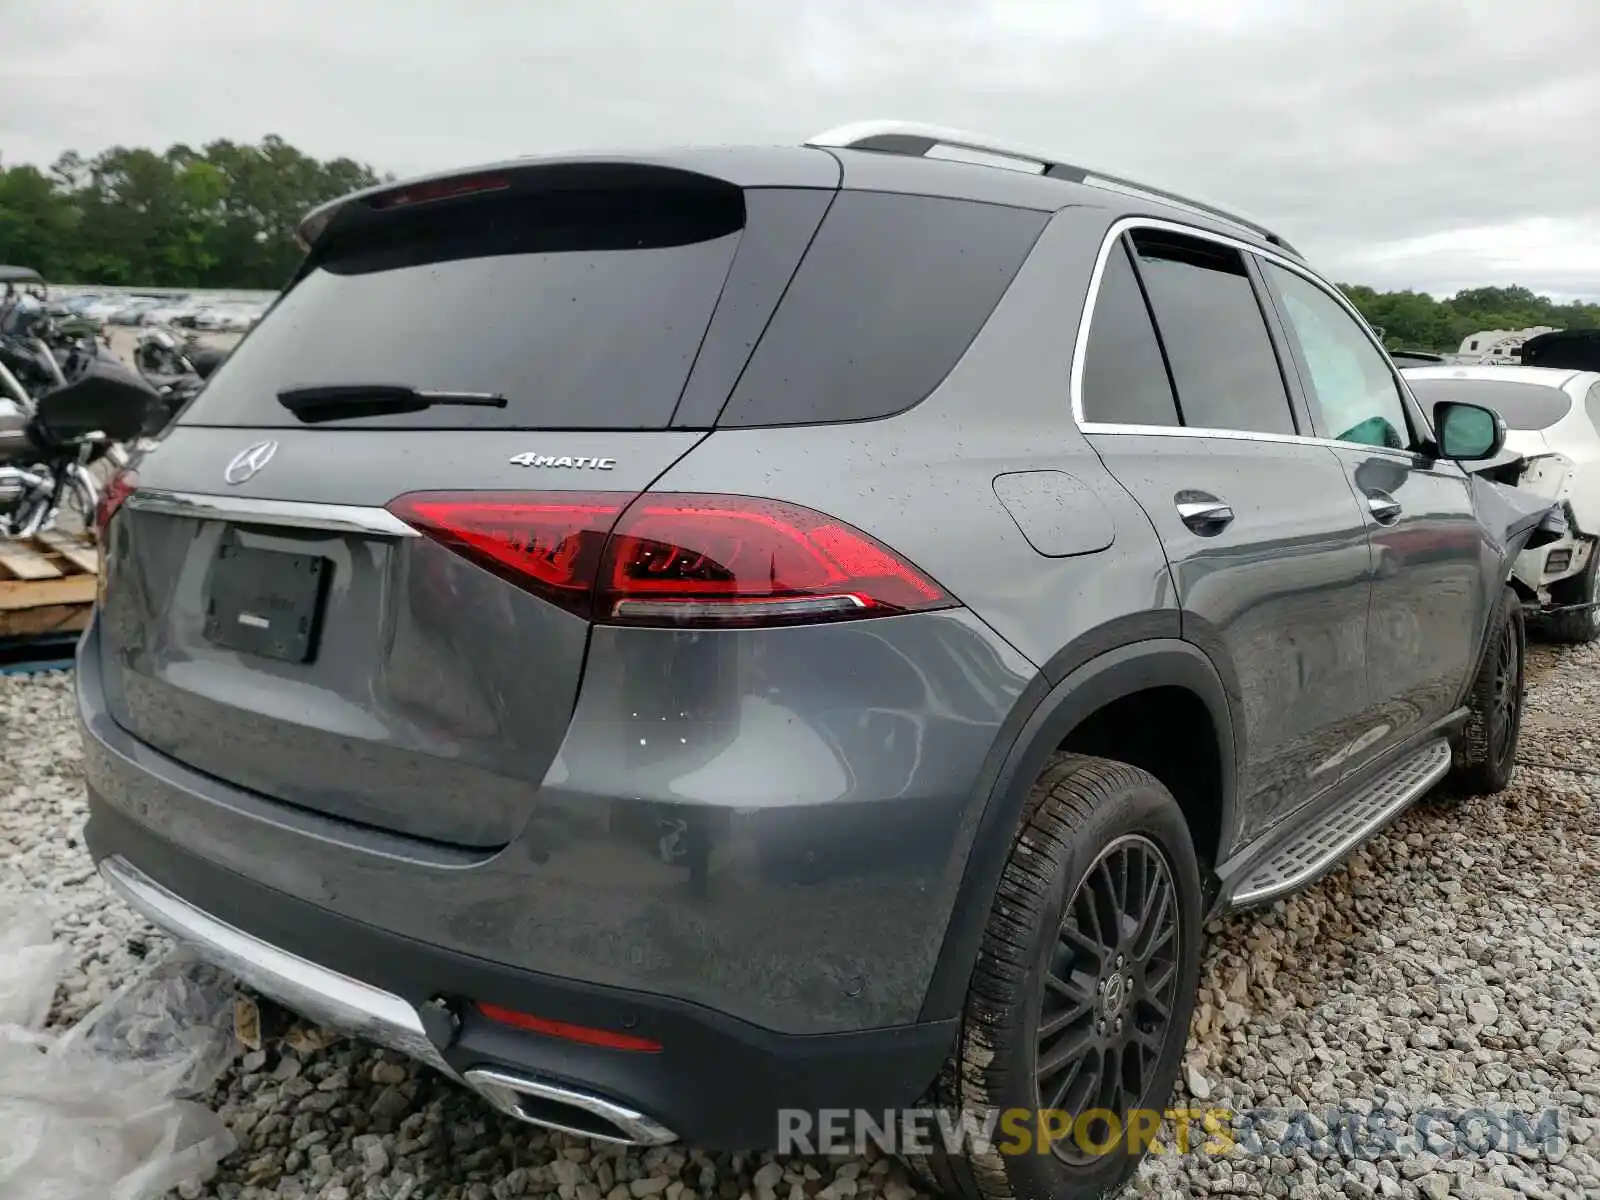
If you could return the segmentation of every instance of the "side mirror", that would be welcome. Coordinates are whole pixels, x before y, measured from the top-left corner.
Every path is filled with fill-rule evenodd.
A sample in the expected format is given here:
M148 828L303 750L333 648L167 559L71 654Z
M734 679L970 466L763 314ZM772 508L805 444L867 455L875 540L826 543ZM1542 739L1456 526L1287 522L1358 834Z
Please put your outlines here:
M1503 420L1494 410L1476 404L1448 401L1435 403L1433 414L1441 458L1459 461L1479 461L1492 458L1503 449L1508 429Z

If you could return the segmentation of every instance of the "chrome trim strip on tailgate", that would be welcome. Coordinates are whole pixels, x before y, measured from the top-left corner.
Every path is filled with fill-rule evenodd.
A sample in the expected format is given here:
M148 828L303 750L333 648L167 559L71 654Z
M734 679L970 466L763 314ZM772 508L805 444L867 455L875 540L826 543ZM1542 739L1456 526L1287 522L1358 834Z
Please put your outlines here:
M460 1081L426 1033L416 1007L400 997L297 956L212 917L142 873L122 856L114 855L101 860L98 871L110 887L138 912L176 939L193 947L199 956L298 1013L340 1033L368 1040L409 1055Z
M420 537L418 531L384 508L243 497L139 488L128 499L125 506L137 510L209 520L284 526L393 537Z

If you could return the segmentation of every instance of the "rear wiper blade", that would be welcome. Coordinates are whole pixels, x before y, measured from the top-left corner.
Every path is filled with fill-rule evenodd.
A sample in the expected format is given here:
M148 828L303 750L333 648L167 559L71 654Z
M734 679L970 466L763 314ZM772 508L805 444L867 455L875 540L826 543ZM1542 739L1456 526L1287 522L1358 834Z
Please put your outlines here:
M503 394L420 389L405 385L380 383L307 386L287 389L278 393L279 403L303 421L312 422L359 417L388 415L422 411L435 406L469 406L503 408L509 403Z

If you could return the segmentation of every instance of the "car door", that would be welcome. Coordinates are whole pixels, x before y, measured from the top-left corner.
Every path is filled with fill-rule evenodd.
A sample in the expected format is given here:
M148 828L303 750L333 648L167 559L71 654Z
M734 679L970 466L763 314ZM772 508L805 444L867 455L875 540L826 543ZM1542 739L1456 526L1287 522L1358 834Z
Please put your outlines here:
M1373 600L1368 633L1367 676L1374 716L1352 767L1434 727L1455 708L1476 666L1487 610L1482 580L1483 546L1467 475L1458 464L1431 456L1432 436L1369 327L1335 290L1299 267L1262 258L1261 269L1282 323L1318 435L1330 439L1364 511L1374 556Z
M1304 440L1254 283L1236 246L1162 226L1139 226L1120 236L1104 258L1076 383L1075 415L1107 467L1143 506L1165 549L1181 604L1183 636L1207 651L1229 681L1236 712L1239 834L1247 837L1296 809L1337 780L1369 706L1364 662L1372 569L1364 518L1331 448Z

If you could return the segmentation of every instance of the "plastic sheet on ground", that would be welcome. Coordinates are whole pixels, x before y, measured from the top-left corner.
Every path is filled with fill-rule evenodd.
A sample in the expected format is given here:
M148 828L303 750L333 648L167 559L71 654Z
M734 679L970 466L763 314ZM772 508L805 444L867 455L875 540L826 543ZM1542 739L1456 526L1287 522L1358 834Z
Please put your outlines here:
M63 1034L43 1031L56 987L71 955L67 947L52 943L49 922L0 896L0 1196L8 1200L155 1200L182 1183L205 1181L236 1143L217 1115L187 1097L211 1087L234 1053L231 1019L234 984L224 975L180 950L149 966L144 973Z

